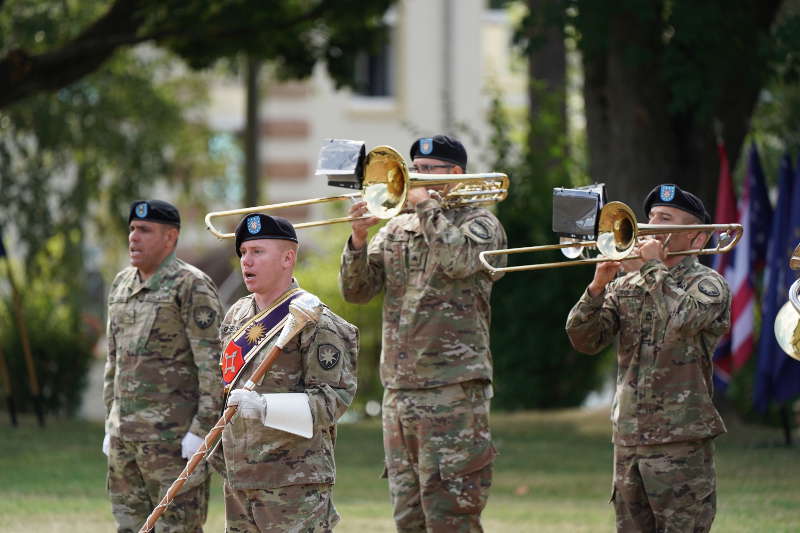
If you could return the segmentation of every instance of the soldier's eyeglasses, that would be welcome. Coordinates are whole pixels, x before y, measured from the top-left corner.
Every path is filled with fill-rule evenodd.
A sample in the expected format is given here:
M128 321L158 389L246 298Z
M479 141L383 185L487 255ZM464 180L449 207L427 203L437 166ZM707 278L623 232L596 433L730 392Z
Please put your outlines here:
M429 173L437 169L448 169L453 167L455 165L449 164L415 164L410 166L410 169L412 172Z

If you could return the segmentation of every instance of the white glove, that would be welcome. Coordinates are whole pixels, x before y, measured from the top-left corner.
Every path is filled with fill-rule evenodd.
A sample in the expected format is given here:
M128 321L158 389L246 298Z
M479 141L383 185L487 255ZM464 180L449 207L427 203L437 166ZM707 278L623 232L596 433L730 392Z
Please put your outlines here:
M182 452L181 454L184 459L190 459L199 448L204 441L204 439L198 436L191 432L187 432L187 434L183 438L181 442L181 446Z
M110 437L108 433L105 433L104 438L102 444L102 451L105 456L109 456L110 450Z
M228 401L228 406L237 405L242 417L259 420L264 426L284 431L307 438L311 438L313 434L313 422L308 395L304 393L277 393L259 394L253 391L237 389L230 394ZM267 406L269 402L270 407L268 412Z
M267 406L267 399L263 396L251 390L239 389L235 389L230 393L227 404L229 406L238 405L238 411L242 417L246 418L257 419L263 422L266 418Z

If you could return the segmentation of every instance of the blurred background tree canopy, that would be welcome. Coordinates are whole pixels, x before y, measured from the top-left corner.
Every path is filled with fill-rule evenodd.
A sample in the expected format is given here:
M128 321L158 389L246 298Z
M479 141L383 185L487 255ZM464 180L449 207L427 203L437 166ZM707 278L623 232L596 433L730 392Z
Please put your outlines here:
M528 69L528 110L524 116L505 108L501 90L496 93L491 113L493 137L489 150L495 155L495 168L509 171L512 177L511 194L498 208L498 215L507 230L510 248L555 242L551 227L551 188L605 182L610 200L623 200L642 218L641 204L646 193L659 183L674 182L701 195L713 214L719 165L714 124L718 124L733 161L737 161L747 134L770 138L775 152L798 147L797 117L800 112L800 91L797 86L800 44L798 1L723 2L628 0L610 3L599 0L524 0L493 3L516 10L519 20L515 41ZM563 331L567 314L591 278L593 267L585 266L506 275L494 287L492 337L498 405L508 408L542 408L578 405L613 372L612 346L602 357L576 354ZM558 253L509 256L510 264L564 260ZM582 97L568 109L568 98L576 94ZM738 402L747 409L750 399Z
M219 60L234 60L242 54L270 61L276 77L308 77L317 61L324 60L336 84L346 84L353 75L351 54L381 40L383 14L392 0L324 0L316 2L274 1L266 10L260 1L84 0L0 0L0 230L14 237L15 247L9 247L9 268L14 268L25 302L38 282L51 288L40 293L49 294L66 330L83 333L87 338L76 341L72 362L47 349L49 341L33 347L41 368L56 365L48 375L57 375L66 363L85 371L89 348L102 329L84 314L88 291L99 289L88 271L97 272L101 258L85 249L87 232L103 227L94 237L99 244L115 242L124 232L128 202L157 182L185 182L183 186L197 185L197 178L223 174L222 162L215 158L207 125L186 119L207 102L206 88L202 75L193 75L190 69L210 68ZM6 327L0 338L8 354L18 354L16 334ZM48 319L37 321L37 336L56 339L56 326ZM48 409L73 411L76 402L44 399ZM78 380L61 386L81 390ZM24 375L20 360L9 364ZM43 391L57 397L45 381Z
M129 201L159 183L174 183L199 202L232 181L219 138L212 138L205 122L191 119L207 102L205 71L247 57L265 61L276 78L303 78L322 60L337 87L352 82L355 53L379 46L386 35L383 17L392 0L283 0L266 3L254 0L0 0L0 229L14 237L13 264L31 299L27 315L36 316L45 339L55 318L38 301L50 294L58 321L87 336L73 351L83 353L102 327L82 318L87 292L97 290L98 251L86 250L87 240L119 248ZM512 176L511 195L496 208L513 247L554 242L550 226L552 187L606 182L610 199L626 201L641 216L641 199L654 185L671 180L703 196L712 212L718 171L715 123L734 162L748 137L764 139L768 150L798 149L800 21L797 0L758 0L693 2L689 0L491 0L492 8L508 8L518 20L515 43L528 75L528 105L524 111L508 108L501 89L495 89L490 117L492 136L483 159ZM591 358L573 352L563 332L565 316L592 275L590 266L506 276L494 288L493 342L499 405L508 409L578 405L611 373L612 355ZM306 253L299 270L309 278L308 287L324 295L362 328L369 364L378 356L379 322L377 300L362 310L338 306L333 274L341 235L332 229L330 245ZM8 328L0 332L0 341L10 354L16 338ZM367 372L364 391L378 395L375 372ZM44 342L36 360L49 358ZM535 261L559 260L558 254ZM53 328L53 340L64 332Z

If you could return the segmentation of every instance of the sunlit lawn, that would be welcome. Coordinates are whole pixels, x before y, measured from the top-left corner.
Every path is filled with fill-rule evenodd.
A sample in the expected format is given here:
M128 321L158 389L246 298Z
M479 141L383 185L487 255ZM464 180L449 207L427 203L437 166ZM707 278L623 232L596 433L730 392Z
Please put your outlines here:
M483 520L488 532L578 532L613 531L613 511L608 503L611 475L609 425L606 411L574 411L493 414L494 435L500 454L496 463L495 482ZM105 461L99 450L103 430L100 424L49 419L46 430L39 429L32 418L24 418L20 427L12 430L4 416L0 415L0 532L106 532L115 530L105 492ZM778 430L739 426L717 441L719 482L718 509L715 532L795 532L800 530L800 451L777 446L781 438ZM336 531L347 533L394 531L385 480L380 479L382 455L379 423L374 420L340 426L337 448L338 476L334 499L343 519ZM206 531L223 531L224 523L220 484L216 477Z

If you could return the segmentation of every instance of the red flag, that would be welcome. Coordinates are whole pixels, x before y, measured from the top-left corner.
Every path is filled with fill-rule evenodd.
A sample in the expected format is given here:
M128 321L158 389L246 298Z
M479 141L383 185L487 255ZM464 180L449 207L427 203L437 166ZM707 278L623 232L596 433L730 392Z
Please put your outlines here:
M720 144L718 148L720 160L720 171L716 210L714 221L719 224L738 222L743 224L745 232L739 245L729 253L715 255L714 268L724 276L729 285L732 297L731 312L731 330L722 338L714 356L714 371L716 385L724 390L730 380L731 375L745 364L754 351L754 312L755 294L751 270L753 261L750 252L751 248L748 231L750 214L750 190L755 184L754 168L749 168L741 200L737 208L727 153L724 145Z

